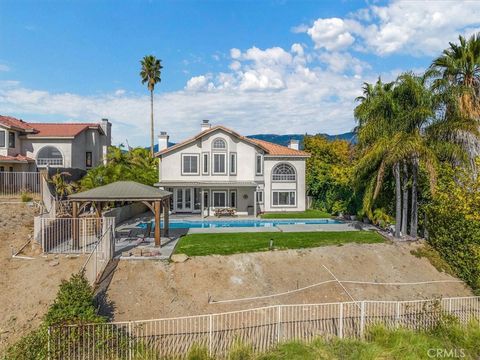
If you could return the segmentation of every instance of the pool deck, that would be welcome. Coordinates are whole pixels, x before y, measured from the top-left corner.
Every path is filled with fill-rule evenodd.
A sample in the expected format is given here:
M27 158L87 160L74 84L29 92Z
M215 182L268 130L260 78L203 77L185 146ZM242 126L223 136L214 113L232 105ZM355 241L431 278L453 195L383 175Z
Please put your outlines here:
M208 228L170 229L169 237L161 237L161 248L155 248L153 238L145 236L137 225L141 222L151 221L152 217L151 213L146 213L128 220L116 227L116 236L115 257L120 259L137 260L169 260L174 251L180 237L186 234L227 233L283 232L313 232L336 231L350 231L371 230L376 228L374 226L355 221L343 221L339 223L321 224L299 224L281 225L262 227L220 227ZM188 221L209 221L213 220L220 221L230 221L261 220L252 216L230 217L224 217L220 218L212 216L206 217L202 219L200 215L184 215L174 214L169 218L174 221L190 220ZM301 222L303 220L317 220L315 219L263 219L267 222L270 220L292 220Z

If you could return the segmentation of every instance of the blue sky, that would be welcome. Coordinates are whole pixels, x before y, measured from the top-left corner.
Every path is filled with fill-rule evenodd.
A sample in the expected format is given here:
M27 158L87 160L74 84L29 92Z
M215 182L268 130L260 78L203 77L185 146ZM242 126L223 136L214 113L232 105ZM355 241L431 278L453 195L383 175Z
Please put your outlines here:
M229 126L244 134L263 133L345 132L353 128L353 99L360 93L362 81L373 81L379 75L392 80L400 71L424 69L436 55L460 34L469 34L480 29L480 2L450 2L278 1L0 1L0 113L34 121L96 121L105 116L114 123L114 142L119 143L127 139L132 146L148 144L148 93L139 80L139 59L148 53L163 59L162 83L157 86L155 102L156 131L166 130L176 142L198 131L200 121L204 118Z

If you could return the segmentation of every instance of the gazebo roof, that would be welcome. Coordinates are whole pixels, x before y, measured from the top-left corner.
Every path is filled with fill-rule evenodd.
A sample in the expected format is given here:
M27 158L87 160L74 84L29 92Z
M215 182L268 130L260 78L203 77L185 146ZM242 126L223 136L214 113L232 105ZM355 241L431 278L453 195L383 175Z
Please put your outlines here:
M162 200L171 196L170 192L132 181L119 181L102 186L68 196L69 200L88 201L145 201Z

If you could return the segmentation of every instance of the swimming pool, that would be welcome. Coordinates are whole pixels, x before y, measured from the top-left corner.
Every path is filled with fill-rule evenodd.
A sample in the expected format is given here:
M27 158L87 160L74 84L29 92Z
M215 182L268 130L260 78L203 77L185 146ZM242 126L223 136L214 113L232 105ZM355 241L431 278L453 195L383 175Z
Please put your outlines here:
M200 228L211 228L234 227L273 227L279 225L294 225L317 224L339 224L339 221L331 219L315 219L269 220L251 219L249 220L203 220L205 221L197 220L171 220L169 223L171 229ZM137 225L137 227L146 228L148 222L142 222ZM163 221L161 226L163 227Z

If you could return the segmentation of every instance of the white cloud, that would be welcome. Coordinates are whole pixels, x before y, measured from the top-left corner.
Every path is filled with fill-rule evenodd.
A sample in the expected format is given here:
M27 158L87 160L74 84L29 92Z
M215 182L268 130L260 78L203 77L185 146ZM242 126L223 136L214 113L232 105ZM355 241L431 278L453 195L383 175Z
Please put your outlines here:
M0 62L0 72L6 72L10 71L10 67L4 64L1 64Z
M214 87L213 83L209 81L210 77L210 75L201 75L199 76L195 76L188 80L185 89L191 91L203 91L212 90L215 88Z
M378 55L386 55L396 53L401 53L419 56L426 55L432 56L438 54L446 45L450 41L455 41L459 34L472 34L480 25L480 1L458 1L446 0L444 1L394 1L384 6L371 5L344 18L319 18L309 27L302 26L295 28L296 31L305 32L312 38L316 48L322 48L332 51L346 50L353 47L357 50L373 52Z
M349 31L349 25L343 19L337 18L328 18L324 19L320 18L315 21L312 27L308 28L306 31L311 37L315 44L315 48L324 48L327 50L339 50L347 48L354 43L355 39Z

